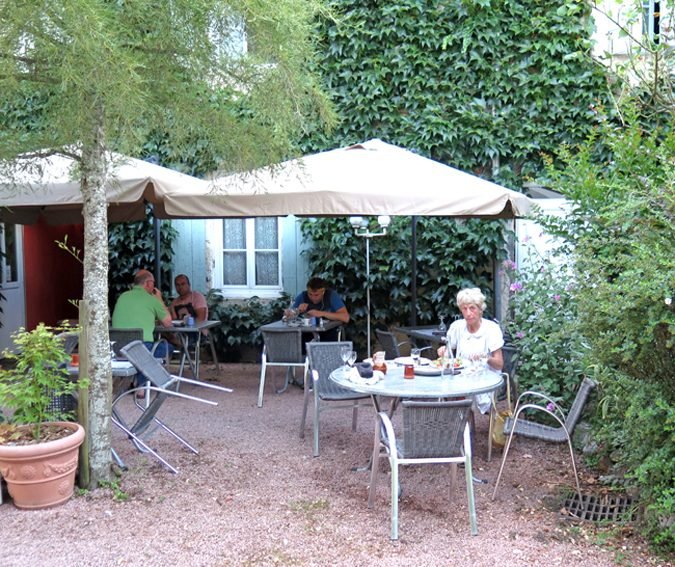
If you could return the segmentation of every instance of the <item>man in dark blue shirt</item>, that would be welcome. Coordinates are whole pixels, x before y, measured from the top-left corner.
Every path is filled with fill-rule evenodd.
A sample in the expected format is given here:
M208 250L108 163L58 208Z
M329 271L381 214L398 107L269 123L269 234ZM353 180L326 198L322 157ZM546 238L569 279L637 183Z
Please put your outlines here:
M333 289L329 289L325 280L319 277L311 277L307 283L307 289L299 294L295 299L292 306L296 309L298 313L307 317L317 317L337 321L346 324L350 321L350 316L343 300ZM322 338L322 340L337 340L337 328L331 331L327 331Z

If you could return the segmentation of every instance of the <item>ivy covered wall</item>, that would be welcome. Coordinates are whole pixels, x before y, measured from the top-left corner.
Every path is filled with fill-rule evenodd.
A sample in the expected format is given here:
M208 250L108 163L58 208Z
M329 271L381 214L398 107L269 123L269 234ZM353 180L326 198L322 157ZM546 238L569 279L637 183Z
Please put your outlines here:
M596 109L607 101L606 69L591 59L592 22L588 4L578 0L555 2L548 0L462 0L458 1L400 0L393 2L342 0L336 3L337 18L320 22L323 48L320 71L338 112L339 124L331 134L312 132L303 142L304 153L351 144L376 137L518 190L543 169L543 154L552 154L562 144L580 142L598 121ZM509 226L503 223L424 218L418 226L417 323L436 323L438 316L455 314L454 295L460 287L477 286L494 298L494 261L505 257ZM326 276L350 302L356 339L365 336L359 322L365 316L363 243L354 238L348 226L339 219L321 219L304 225L305 234L316 242L308 257L314 273ZM372 249L375 269L371 275L374 324L386 326L407 321L410 310L410 221L403 218L392 227L392 238L374 239Z
M588 4L582 1L518 0L397 0L391 3L374 0L341 0L337 3L338 19L322 21L323 51L320 68L341 120L332 135L313 134L306 142L306 150L333 147L378 137L459 168L485 176L514 188L541 169L541 152L552 153L560 143L581 141L598 117L593 109L607 99L605 69L591 58L592 21Z

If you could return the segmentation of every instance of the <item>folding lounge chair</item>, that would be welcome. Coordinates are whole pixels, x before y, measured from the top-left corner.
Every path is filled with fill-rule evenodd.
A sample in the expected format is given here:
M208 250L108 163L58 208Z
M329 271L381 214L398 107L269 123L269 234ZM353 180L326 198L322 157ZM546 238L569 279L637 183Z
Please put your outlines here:
M150 392L151 400L148 406L139 404L135 398L135 394L140 388L130 389L115 398L112 405L112 420L129 438L139 450L150 453L174 473L179 472L147 444L146 438L158 427L164 430L194 453L198 455L198 450L156 416L158 412L166 400L171 397L195 401L210 405L217 406L217 402L177 392L178 385L182 383L194 385L230 393L231 389L195 380L170 375L158 359L154 358L141 341L134 341L121 349L121 353L141 372L147 377L151 385L146 387ZM120 402L127 397L132 397L134 410L138 413L138 417L133 422L125 420L121 411ZM118 460L119 465L124 465Z
M571 408L567 415L562 410L552 399L541 393L532 391L523 392L517 399L514 417L506 419L504 432L508 437L492 497L495 498L508 453L514 434L529 438L556 443L568 442L577 491L581 499L581 493L575 461L571 438L573 431L581 416L584 407L592 390L597 386L596 382L586 376L581 384ZM558 428L523 419L520 414L527 410L542 411L554 419L559 424ZM553 411L534 403L523 403L522 399L533 398L553 405Z

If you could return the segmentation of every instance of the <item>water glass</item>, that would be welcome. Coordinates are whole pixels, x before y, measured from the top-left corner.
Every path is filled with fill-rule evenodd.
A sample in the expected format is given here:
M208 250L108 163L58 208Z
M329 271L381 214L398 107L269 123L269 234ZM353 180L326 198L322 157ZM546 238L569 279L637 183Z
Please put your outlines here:
M413 365L415 366L419 366L420 359L421 353L421 349L417 348L413 348L412 350L411 348L411 357L413 361Z
M350 367L353 367L356 361L357 357L357 352L352 350L349 354L349 357L347 362Z
M352 352L350 347L348 346L342 346L340 350L340 354L341 358L343 361L343 370L347 371L348 367L347 364L350 359L351 355Z

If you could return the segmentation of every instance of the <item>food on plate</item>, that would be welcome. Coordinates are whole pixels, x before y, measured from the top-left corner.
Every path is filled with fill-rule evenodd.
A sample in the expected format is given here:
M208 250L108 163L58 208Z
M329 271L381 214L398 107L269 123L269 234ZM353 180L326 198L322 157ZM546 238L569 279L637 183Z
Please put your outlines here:
M453 368L457 369L464 366L462 358L455 358ZM438 358L434 360L433 359L432 364L438 368L442 368L444 359L442 358ZM445 368L450 368L451 359L445 359Z

